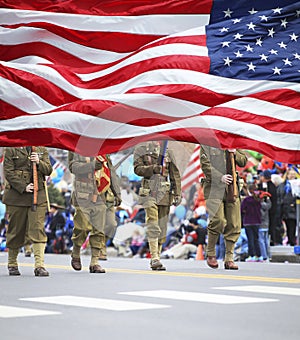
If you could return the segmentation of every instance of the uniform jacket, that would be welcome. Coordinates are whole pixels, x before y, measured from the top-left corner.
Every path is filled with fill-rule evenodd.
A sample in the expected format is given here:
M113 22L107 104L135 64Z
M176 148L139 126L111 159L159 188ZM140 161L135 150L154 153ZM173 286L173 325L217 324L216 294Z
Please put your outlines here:
M212 198L217 198L222 199L227 192L227 187L221 180L222 176L226 174L226 159L225 150L220 149L207 146L201 146L200 153L200 159L201 167L206 178L203 181L203 186L205 199ZM245 166L247 162L247 158L244 152L240 150L236 150L235 157L235 163L241 167ZM235 184L238 185L238 183Z
M171 205L174 196L181 196L181 179L179 171L176 165L175 158L171 150L167 150L164 159L164 171L162 175L154 173L154 167L159 165L159 151L154 143L149 142L147 143L142 143L135 148L134 155L134 172L139 176L143 177L143 178L139 194L142 197L152 197L158 205Z
M27 185L33 182L32 173L32 163L29 158L30 156L25 147L14 148L8 146L5 150L4 167L3 167L6 180L6 185L3 200L4 203L8 205L19 206L31 206L33 199L33 193L29 193L25 191ZM36 147L36 151L39 156L39 164L37 165L38 181L38 199L37 204L45 203L47 201L44 184L45 176L49 176L52 172L52 167L49 159L48 150L44 147Z
M102 168L102 164L99 160L94 157L88 157L82 156L76 153L70 152L68 158L70 171L75 175L72 197L72 202L74 206L89 206L92 202L99 204L105 204L105 193L99 194L97 189L95 177L95 170L99 170Z

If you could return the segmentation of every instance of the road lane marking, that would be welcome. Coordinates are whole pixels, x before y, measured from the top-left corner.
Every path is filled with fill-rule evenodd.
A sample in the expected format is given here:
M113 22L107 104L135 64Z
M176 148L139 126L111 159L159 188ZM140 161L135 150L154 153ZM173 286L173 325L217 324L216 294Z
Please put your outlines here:
M79 307L90 308L103 309L115 311L123 311L157 309L170 308L171 306L162 304L144 303L127 301L123 300L124 301L109 299L105 299L93 298L74 296L54 296L50 297L46 297L24 298L19 299L25 301L46 303L53 304Z
M146 297L179 300L201 302L213 303L222 304L232 304L255 303L276 302L280 300L274 299L260 298L237 296L223 295L219 294L215 294L192 292L177 291L169 290L155 290L151 291L143 291L125 292L121 292L117 294Z
M42 316L55 315L62 314L59 312L50 311L33 309L7 306L0 305L0 318L12 318L23 317Z
M241 286L221 287L213 287L213 289L222 290L238 291L245 292L263 293L268 294L288 295L293 296L300 296L300 289L298 288L281 287L271 286L262 286L253 285L249 286Z
M239 281L255 281L262 282L281 283L296 284L300 284L300 279L298 278L271 277L257 276L245 276L234 274L230 274L228 270L226 274L216 274L217 270L208 269L214 273L209 274L203 273L181 272L172 272L170 271L164 272L145 270L130 269L122 268L109 268L105 267L107 274L112 273L121 273L143 275L156 275L171 277L183 277L192 278L215 279L219 279ZM61 269L74 272L70 265L46 264L47 268ZM19 267L32 267L33 269L33 264L23 263L19 263ZM83 271L88 271L88 267L83 266ZM0 266L7 266L7 263L0 263ZM199 271L202 271L204 268L199 267Z

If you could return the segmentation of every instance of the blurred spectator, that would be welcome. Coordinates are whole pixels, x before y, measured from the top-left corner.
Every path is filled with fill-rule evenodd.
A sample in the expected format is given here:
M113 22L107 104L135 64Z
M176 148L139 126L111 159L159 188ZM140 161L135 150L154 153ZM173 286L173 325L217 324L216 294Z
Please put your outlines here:
M277 189L279 210L280 210L280 217L285 223L287 231L287 239L288 237L287 243L292 246L296 245L296 197L292 193L291 185L290 181L296 179L296 173L293 168L289 168L286 173L286 178L283 183L280 184Z
M248 239L247 237L245 228L242 228L241 231L238 241L236 242L234 251L235 257L235 261L245 261L248 256Z
M143 246L145 237L146 236L142 235L138 229L137 229L133 231L133 233L129 249L125 255L126 257L130 257L136 255L141 247Z
M72 205L69 210L66 210L66 222L64 228L65 240L66 248L67 252L71 251L73 245L72 238L71 240L74 226L74 221L75 209Z
M183 258L188 258L190 254L193 254L197 252L197 248L199 244L205 245L205 240L207 231L206 228L200 227L196 218L191 218L187 227L186 228L186 233L181 240L181 242L175 245L171 248L162 253L162 258L176 258L174 259Z
M267 192L263 192L259 195L261 195L261 224L259 228L259 242L262 256L264 261L268 260L270 258L269 245L270 247L269 236L269 211L271 207L271 202L270 197Z
M48 237L47 247L46 248L46 252L53 253L64 253L65 249L65 244L63 236L64 236L64 229L66 221L59 209L64 209L64 207L59 206L55 203L50 203L50 210L48 218L46 223L45 230Z
M131 213L130 221L136 223L140 225L144 225L145 223L145 211L142 205L135 205L134 209L132 215Z
M127 177L123 176L122 175L121 182L121 199L122 201L120 206L123 210L127 211L129 216L133 213L133 208L136 204L138 200L138 196L137 195L133 190L129 181Z
M261 175L261 181L258 187L259 190L268 191L271 195L271 203L272 205L270 210L269 211L269 231L271 238L271 245L277 245L282 244L282 238L281 234L279 218L277 210L277 189L274 183L272 182L271 177L271 172L268 170L264 170Z
M249 184L249 195L243 201L241 205L241 209L244 229L245 228L248 241L248 253L249 257L244 261L249 262L259 262L263 261L260 248L259 241L259 227L261 224L261 204L256 184Z

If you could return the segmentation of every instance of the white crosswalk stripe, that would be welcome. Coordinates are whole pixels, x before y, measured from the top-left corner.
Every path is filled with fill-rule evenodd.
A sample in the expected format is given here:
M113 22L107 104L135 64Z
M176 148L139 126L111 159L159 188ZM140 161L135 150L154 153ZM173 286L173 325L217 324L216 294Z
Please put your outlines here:
M281 287L275 286L267 286L252 285L248 286L241 286L221 287L215 287L212 289L223 290L237 291L246 292L262 293L269 294L287 295L296 296L300 296L300 289L298 288Z
M121 292L118 294L147 297L167 299L200 302L212 303L221 304L235 304L252 303L256 303L275 302L280 300L274 299L260 298L252 297L248 297L228 295L215 294L192 292L179 291L167 290L154 290L150 291L145 291L125 292Z
M115 311L145 310L152 309L156 309L169 308L172 306L160 304L146 303L116 300L110 299L90 298L86 297L70 296L54 296L50 297L45 297L25 298L19 299L25 301L47 303L52 304L90 308L103 309Z
M26 308L15 307L7 306L0 305L0 318L11 318L22 317L43 316L55 315L62 314L59 312L49 311L45 310L41 310Z
M276 298L266 298L265 294L281 295L300 297L300 288L296 288L275 286L251 285L244 286L210 287L214 290L223 290L235 292L260 293L265 295L261 296L250 296L230 295L195 292L191 292L172 290L161 290L139 291L119 292L116 294L131 296L172 300L221 304L247 304L254 303L277 302L280 300ZM101 309L115 311L127 311L172 308L172 305L111 299L93 298L89 297L71 296L56 296L24 298L18 300L41 303L88 308ZM0 305L0 318L5 318L28 317L63 314L60 312Z

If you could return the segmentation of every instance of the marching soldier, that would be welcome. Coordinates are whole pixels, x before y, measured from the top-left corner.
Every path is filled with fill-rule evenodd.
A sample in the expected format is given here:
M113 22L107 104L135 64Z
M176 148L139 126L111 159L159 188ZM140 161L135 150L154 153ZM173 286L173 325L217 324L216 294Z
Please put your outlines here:
M47 149L44 147L36 147L33 152L31 147L26 147L15 148L9 147L5 149L4 168L4 172L7 183L5 189L3 200L7 207L8 217L7 243L8 251L8 267L9 275L15 276L20 274L18 267L17 258L20 248L25 244L26 229L28 228L28 238L32 244L35 262L35 267L34 272L35 276L49 276L48 272L44 267L44 254L47 238L44 228L44 222L47 205L47 199L44 185L45 177L50 175L52 171L52 167L49 158ZM33 172L33 164L35 165L37 178L37 185L34 185ZM35 208L33 210L33 198L37 191L37 199Z
M233 149L223 150L207 146L202 146L200 152L200 160L201 166L206 178L202 181L207 210L209 214L208 237L208 242L206 250L207 254L207 262L208 266L215 269L219 267L216 258L216 245L220 234L223 233L225 241L225 256L224 269L237 270L238 266L233 262L234 247L239 237L241 229L241 222L239 186L235 168L236 164L241 167L245 166L247 162L247 158L244 152Z
M74 217L74 226L72 238L73 244L73 248L71 256L71 264L74 270L80 271L82 268L80 257L80 250L88 235L91 248L91 259L89 269L90 273L105 273L105 270L97 263L100 255L101 244L105 238L104 231L106 212L106 204L105 193L108 189L110 185L110 175L107 166L107 160L105 156L89 157L85 157L75 153L69 152L69 169L75 175L74 186L72 197L72 203L76 210Z
M175 162L175 158L171 150L165 149L161 143L154 141L140 144L136 147L134 153L134 172L139 176L143 177L139 193L140 203L144 207L146 215L146 234L148 239L151 256L150 266L152 270L167 270L160 261L160 256L163 244L166 240L167 224L171 204L179 205L181 201L181 179L180 174Z

